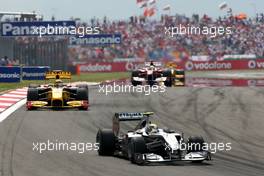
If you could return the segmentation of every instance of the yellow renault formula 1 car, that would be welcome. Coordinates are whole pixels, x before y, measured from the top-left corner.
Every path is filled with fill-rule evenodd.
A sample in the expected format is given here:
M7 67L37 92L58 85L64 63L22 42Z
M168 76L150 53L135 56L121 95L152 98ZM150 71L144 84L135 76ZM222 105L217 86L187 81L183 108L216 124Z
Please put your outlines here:
M30 85L27 92L27 101L26 105L28 110L33 110L37 108L77 108L81 110L87 110L89 105L89 98L88 100L89 95L88 88L87 84L80 84L75 86L64 84L61 79L69 79L71 78L71 74L70 72L60 71L52 71L46 73L46 79L55 79L55 83L54 84L42 85Z
M184 86L185 84L185 71L182 69L178 68L177 64L176 64L172 62L168 62L166 65L167 70L168 69L166 73L166 76L169 78L166 83L168 87L173 86Z

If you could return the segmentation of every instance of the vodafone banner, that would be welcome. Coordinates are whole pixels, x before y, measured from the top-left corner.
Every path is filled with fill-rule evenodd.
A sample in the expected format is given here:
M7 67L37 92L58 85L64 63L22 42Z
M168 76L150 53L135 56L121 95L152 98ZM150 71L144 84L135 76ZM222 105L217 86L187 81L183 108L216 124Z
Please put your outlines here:
M201 61L187 61L185 64L185 70L189 71L194 70L198 71L201 70L230 70L249 69L263 69L264 67L264 59L251 59L253 60L246 59L242 59L240 60L233 60L215 61L211 61L207 62Z
M143 65L145 63L139 62L90 62L92 63L81 64L77 65L77 72L81 73L90 72L122 72L131 71L137 69Z
M202 70L200 71L221 70L227 70L258 69L264 69L264 59L251 59L253 60L246 59L242 59L240 60L235 60L213 61L208 61L210 62L202 61L189 61L185 62L184 66L186 71L190 71L192 70L197 71ZM77 65L77 72L79 73L92 72L123 72L135 70L144 65L144 62L92 62L88 63L82 64Z

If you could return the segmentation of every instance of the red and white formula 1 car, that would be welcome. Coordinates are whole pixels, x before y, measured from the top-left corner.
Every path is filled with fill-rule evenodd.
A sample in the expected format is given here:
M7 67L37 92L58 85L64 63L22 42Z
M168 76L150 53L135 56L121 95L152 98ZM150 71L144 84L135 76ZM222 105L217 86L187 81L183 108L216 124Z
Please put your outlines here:
M185 74L184 70L178 69L170 66L168 67L163 67L161 62L146 62L144 67L141 68L132 72L131 81L132 85L134 86L141 85L144 83L151 86L156 84L160 85L163 84L168 87L175 86L184 86L185 78Z

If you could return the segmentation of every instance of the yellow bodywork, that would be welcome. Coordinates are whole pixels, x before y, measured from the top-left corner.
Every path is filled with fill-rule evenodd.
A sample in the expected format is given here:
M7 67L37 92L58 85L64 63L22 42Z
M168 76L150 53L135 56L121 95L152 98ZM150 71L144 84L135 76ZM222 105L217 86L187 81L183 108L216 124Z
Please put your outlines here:
M46 72L45 77L48 81L50 79L54 79L56 80L54 84L49 84L47 88L48 89L50 89L46 92L38 94L40 95L40 96L39 100L35 101L28 101L27 104L28 108L33 107L39 108L42 107L53 108L51 107L68 108L88 107L89 103L88 101L84 100L74 100L74 98L71 98L71 92L67 91L65 91L65 87L62 82L61 79L71 79L71 72L64 71L58 70L52 70L54 71L50 71Z
M69 93L65 91L63 91L63 88L58 87L60 88L53 87L51 91L48 92L47 96L49 100L51 103L58 100L62 102L69 99ZM76 107L80 107L83 106L83 102L81 101L74 100L72 101L67 101L66 105L62 105L62 108ZM48 102L46 101L31 101L31 105L34 107L53 107L51 106L47 106L48 104Z
M53 88L51 94L52 92L52 100L59 100L63 101L63 88Z

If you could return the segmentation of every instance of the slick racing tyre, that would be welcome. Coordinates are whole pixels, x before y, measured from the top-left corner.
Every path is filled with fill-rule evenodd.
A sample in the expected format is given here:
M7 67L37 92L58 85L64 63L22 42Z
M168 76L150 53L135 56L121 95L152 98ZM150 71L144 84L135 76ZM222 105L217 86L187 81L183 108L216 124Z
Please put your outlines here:
M77 89L76 100L84 101L88 101L88 88L80 87L82 88L79 88ZM81 107L78 109L83 110L87 110L87 107Z
M38 89L34 88L28 88L27 93L27 101L38 101L39 100ZM37 108L31 107L27 107L27 110L33 110Z
M164 85L167 87L171 87L172 85L172 75L171 70L167 70L163 72L163 77L166 77L167 78L165 82L164 80Z
M204 141L203 137L199 136L192 136L188 138L188 140L187 144L188 148L187 153L194 152L198 152L203 151L203 147L205 142ZM191 161L194 163L199 163L203 162L203 160L200 160L196 161Z
M133 80L134 77L139 77L139 72L137 71L133 71L132 73L131 80L131 84L134 86L141 85L141 82Z
M188 149L188 153L191 152L196 152L204 150L202 149L204 145L204 141L203 137L199 136L192 136L188 138L188 143L187 141Z
M112 130L108 129L99 129L96 138L96 142L100 144L99 145L98 154L102 156L112 156L114 154L115 150L115 140L116 138Z
M128 157L131 162L131 163L135 164L139 164L140 165L144 164L143 155L141 154L147 153L147 149L145 141L143 137L135 137L137 138L132 138L129 143L128 146Z
M38 101L39 97L38 93L38 89L34 88L28 88L27 93L27 101Z
M87 84L80 84L76 86L79 88L86 89L87 95L87 101L89 98L89 89Z
M179 86L184 86L185 84L185 71L183 70L175 70L175 84Z

